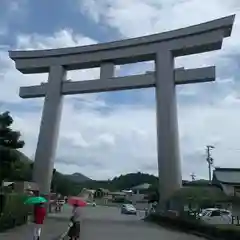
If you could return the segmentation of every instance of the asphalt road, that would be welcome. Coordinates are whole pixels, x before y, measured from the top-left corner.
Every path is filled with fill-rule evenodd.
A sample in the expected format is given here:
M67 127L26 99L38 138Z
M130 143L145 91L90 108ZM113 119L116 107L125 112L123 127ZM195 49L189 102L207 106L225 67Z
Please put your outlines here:
M83 240L124 240L130 240L134 239L143 240L158 240L162 239L173 240L205 240L201 238L178 232L168 230L155 225L156 224L147 223L141 220L145 214L143 212L139 212L136 216L132 215L124 215L120 213L120 209L113 207L106 207L98 206L94 208L89 207L85 208L83 213L84 217L82 225L81 238Z

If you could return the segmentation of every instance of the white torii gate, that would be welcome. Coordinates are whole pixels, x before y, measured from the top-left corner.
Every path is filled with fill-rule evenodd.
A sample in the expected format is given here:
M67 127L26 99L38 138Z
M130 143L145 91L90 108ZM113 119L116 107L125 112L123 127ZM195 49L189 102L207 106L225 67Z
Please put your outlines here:
M230 37L235 15L197 25L172 31L131 39L87 46L33 51L9 51L10 58L14 60L18 70L24 74L49 73L48 82L40 85L20 88L20 97L25 98L45 97L42 118L35 157L34 170L34 181L38 183L41 194L49 194L58 135L60 119L62 111L62 95L88 93L152 87L156 87L157 140L159 183L159 190L161 194L161 200L165 201L177 190L181 187L182 181L179 150L175 85L211 81L215 81L215 67L210 67L195 69L174 69L174 57L193 54L221 49L223 38ZM149 60L155 60L155 71L140 75L121 77L114 77L114 66L118 64L124 64L140 62ZM100 79L94 80L73 82L65 80L65 71L89 68L100 67Z

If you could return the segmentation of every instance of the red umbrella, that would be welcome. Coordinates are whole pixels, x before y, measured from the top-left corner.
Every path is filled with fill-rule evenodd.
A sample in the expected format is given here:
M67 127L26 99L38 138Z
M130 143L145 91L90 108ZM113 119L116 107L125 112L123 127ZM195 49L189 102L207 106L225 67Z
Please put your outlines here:
M87 202L85 202L82 198L78 197L70 197L68 200L68 204L74 206L72 205L77 205L81 207L83 207L87 206Z

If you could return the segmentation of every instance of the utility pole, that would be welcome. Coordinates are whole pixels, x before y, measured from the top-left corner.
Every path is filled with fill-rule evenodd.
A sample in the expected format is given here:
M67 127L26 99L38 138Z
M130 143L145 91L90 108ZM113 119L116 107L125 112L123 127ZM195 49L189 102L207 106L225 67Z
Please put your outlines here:
M214 146L208 145L206 147L207 156L206 161L208 162L209 176L209 182L211 182L211 167L213 163L213 158L211 156L211 150L214 149Z
M191 176L193 182L194 181L196 180L196 176L195 173L193 173L189 176Z

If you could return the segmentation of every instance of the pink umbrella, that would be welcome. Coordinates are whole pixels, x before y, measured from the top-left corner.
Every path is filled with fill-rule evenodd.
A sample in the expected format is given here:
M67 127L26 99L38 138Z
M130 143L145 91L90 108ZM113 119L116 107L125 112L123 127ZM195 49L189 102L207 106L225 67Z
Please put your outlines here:
M68 200L68 204L74 206L72 205L77 205L81 207L83 207L87 206L87 202L85 202L82 198L78 197L70 197Z

